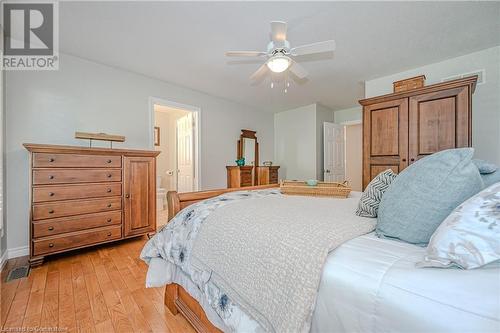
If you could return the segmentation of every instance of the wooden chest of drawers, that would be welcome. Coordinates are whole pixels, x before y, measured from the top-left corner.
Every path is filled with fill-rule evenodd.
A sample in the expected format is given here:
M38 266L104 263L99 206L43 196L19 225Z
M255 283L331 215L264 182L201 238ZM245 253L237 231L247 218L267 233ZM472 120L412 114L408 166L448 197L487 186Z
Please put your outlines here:
M260 167L256 167L257 179L257 183L256 185L278 184L278 171L280 167L278 166L258 166Z
M25 148L30 152L31 174L30 262L32 266L41 264L45 256L70 250L155 232L156 228L156 176L155 159L159 152L135 150L92 148L30 144L24 144Z

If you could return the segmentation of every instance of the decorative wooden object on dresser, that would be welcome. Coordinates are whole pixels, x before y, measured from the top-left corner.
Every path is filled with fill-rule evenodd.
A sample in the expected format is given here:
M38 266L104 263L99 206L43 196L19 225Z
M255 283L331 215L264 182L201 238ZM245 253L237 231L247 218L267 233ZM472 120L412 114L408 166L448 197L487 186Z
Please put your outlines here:
M477 75L465 78L459 79L431 85L416 89L360 100L359 102L363 107L363 189L380 172L386 169L392 169L396 174L419 159L436 152L447 149L472 146L472 96L477 80Z
M31 185L30 198L31 205L30 216L30 265L36 266L41 264L45 256L94 245L156 232L156 165L155 158L160 152L154 151L95 148L32 144L23 144L30 153L30 181Z

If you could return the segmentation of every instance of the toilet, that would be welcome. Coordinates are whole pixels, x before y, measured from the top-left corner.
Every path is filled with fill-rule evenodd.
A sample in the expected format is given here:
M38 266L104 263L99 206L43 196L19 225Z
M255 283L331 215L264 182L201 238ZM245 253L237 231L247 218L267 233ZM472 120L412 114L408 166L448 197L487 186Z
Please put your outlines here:
M157 176L157 201L157 211L161 211L165 209L166 195L167 192L165 188L161 188L161 176Z

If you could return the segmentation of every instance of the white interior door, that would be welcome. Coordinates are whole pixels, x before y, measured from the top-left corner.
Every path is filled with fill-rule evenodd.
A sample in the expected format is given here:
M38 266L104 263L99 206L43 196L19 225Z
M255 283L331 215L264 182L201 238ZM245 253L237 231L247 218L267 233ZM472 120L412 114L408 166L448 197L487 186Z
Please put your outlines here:
M343 182L345 179L345 156L344 152L345 148L344 127L345 126L332 123L326 122L324 124L324 176L324 181L329 182Z
M177 192L189 192L194 191L195 165L194 164L194 124L193 114L192 112L177 120Z

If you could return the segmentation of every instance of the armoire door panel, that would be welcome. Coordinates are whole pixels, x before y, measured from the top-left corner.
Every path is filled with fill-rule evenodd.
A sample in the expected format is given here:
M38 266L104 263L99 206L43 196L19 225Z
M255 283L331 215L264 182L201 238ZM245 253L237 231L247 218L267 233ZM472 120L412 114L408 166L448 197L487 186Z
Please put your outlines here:
M418 155L429 154L446 149L455 148L455 137L456 109L454 96L446 98L422 102L418 103Z
M365 107L363 113L363 189L379 172L389 168L394 168L396 171L404 169L408 163L408 98L402 98L374 104Z
M468 91L468 87L457 88L410 97L409 122L409 151L410 163L426 156L442 150L470 146L469 114Z
M399 173L399 165L397 164L395 165L371 165L371 176L372 180L374 178L380 173L388 169L391 169L395 174Z
M371 156L393 156L399 154L399 107L389 107L386 108L371 111Z
M125 157L124 162L124 191L125 195L124 212L124 235L125 237L154 230L156 221L155 182L155 175L154 158L146 157Z

